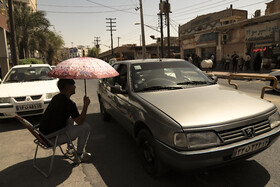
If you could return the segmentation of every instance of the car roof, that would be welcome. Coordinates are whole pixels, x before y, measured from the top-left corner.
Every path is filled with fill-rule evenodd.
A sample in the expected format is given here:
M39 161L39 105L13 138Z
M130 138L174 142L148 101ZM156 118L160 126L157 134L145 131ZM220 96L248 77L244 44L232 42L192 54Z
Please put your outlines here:
M157 59L159 58L156 58L152 59L141 59L131 60L119 61L114 64L122 63L131 64L147 63L151 63L156 62L154 63L161 62L167 62L182 61L186 61L183 59L167 58Z
M50 67L50 65L48 64L28 64L24 65L16 65L11 68L20 68L35 67Z

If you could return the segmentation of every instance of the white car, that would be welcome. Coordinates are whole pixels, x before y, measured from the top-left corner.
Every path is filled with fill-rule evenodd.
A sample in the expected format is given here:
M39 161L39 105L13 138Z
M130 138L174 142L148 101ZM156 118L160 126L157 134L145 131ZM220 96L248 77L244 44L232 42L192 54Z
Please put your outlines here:
M27 65L17 65L11 68L4 78L0 84L0 119L9 118L13 118L17 114L21 116L29 116L43 114L49 103L54 95L58 94L59 91L57 87L57 83L58 79L47 76L47 72L51 71L51 67L47 64L31 64Z

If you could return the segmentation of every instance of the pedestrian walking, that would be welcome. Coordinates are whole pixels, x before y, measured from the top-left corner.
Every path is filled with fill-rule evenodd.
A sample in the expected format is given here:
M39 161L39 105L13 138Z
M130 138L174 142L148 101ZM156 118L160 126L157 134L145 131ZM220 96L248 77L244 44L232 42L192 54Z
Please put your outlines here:
M236 51L233 52L235 53L231 56L233 65L233 72L236 73L237 72L238 60L239 56L237 55Z

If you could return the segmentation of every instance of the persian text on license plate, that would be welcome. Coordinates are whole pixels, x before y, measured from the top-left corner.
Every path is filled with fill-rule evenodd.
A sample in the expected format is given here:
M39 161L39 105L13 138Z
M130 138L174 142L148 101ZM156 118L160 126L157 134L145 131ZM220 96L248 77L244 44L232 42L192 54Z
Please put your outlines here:
M241 147L236 148L233 153L232 157L235 157L240 156L245 154L250 153L265 147L269 144L269 138L268 138L255 142L252 143Z
M35 104L23 105L16 106L16 111L21 111L30 110L41 109L42 108L42 104L40 103Z

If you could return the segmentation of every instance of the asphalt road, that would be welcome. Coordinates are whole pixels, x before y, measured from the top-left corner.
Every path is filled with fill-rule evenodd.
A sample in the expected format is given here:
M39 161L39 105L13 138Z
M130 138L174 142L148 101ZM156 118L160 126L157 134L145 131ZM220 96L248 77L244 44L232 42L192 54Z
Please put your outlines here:
M280 140L265 151L254 157L248 160L231 165L206 171L190 172L169 172L165 176L158 178L152 178L145 172L140 162L139 154L135 141L121 127L116 121L104 122L99 112L99 106L96 93L97 84L97 80L87 80L87 94L90 98L91 102L86 120L91 124L91 136L88 143L87 151L92 152L94 157L91 163L73 167L63 161L55 160L56 165L53 174L49 179L45 179L31 167L32 159L35 146L31 141L23 147L22 143L27 137L32 140L29 135L15 120L8 120L0 121L0 151L2 156L0 158L0 186L107 186L120 187L133 186L137 187L150 186L193 186L234 187L238 186L255 187L261 186L276 187L280 187ZM237 81L240 85L239 89L255 97L259 97L261 87L258 91L256 88L262 85L263 81ZM78 103L80 110L84 92L83 81L77 81L77 93L71 98ZM269 91L265 95L265 99L271 99L279 107L279 95ZM13 149L9 149L3 142L10 143L8 139L16 136L17 136L12 145ZM29 120L35 123L39 121L40 117L30 117ZM220 78L219 83L226 84L226 80ZM12 155L16 153L19 154L16 161Z

